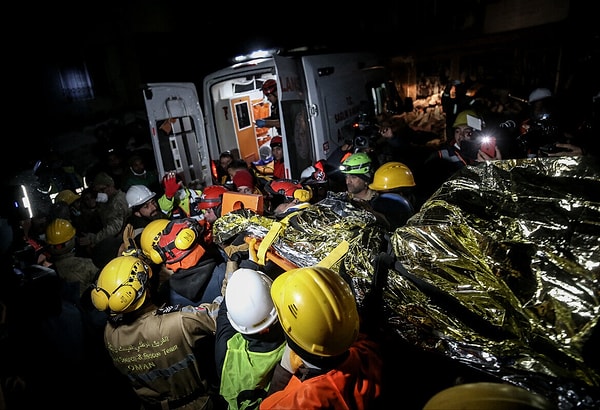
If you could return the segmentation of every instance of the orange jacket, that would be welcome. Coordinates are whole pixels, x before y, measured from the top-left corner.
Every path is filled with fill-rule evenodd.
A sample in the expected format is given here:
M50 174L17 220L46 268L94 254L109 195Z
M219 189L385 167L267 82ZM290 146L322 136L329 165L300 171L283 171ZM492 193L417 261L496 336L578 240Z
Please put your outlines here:
M363 338L356 341L349 349L350 353L347 359L336 368L324 374L302 381L294 375L283 390L278 391L265 398L260 405L260 410L273 409L304 409L355 409L360 410L369 409L373 404L374 400L380 396L382 380L382 360L378 344Z

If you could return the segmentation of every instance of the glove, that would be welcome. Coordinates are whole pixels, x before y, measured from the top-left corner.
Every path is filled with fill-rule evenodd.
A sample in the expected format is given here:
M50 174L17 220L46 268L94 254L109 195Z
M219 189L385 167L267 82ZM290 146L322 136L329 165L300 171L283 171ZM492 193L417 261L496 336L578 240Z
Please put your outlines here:
M257 239L256 238L252 238L248 244L249 248L249 260L257 264L258 264L257 250L256 249L255 245L257 241Z
M180 183L176 181L176 177L175 173L167 173L163 178L163 186L165 195L168 199L172 199L180 187Z
M122 237L123 241L119 253L124 256L138 256L138 250L135 241L135 232L133 227L131 224L127 224L124 229Z
M235 259L239 260L248 258L248 251L249 247L247 243L243 243L238 245L235 244L229 245L223 248L225 252L230 259Z
M256 126L260 128L262 128L266 127L266 120L263 119L259 119L255 121Z

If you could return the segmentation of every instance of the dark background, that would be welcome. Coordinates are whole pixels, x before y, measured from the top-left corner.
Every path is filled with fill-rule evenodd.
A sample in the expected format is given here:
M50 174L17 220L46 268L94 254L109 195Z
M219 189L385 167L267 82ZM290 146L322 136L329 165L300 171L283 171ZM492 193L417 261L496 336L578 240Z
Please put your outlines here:
M200 89L204 75L230 64L230 57L258 48L310 46L315 49L338 51L376 51L394 68L394 62L411 60L423 74L436 70L439 63L457 55L486 71L479 75L491 83L500 81L499 86L512 88L515 94L523 96L536 86L547 86L554 90L576 89L582 110L591 110L591 96L598 94L597 66L598 42L598 25L595 12L585 2L562 0L486 0L395 2L375 0L358 4L313 2L233 4L229 2L203 2L153 0L91 1L72 4L53 2L36 5L26 2L15 5L15 11L4 16L16 29L5 33L5 66L8 70L7 112L6 131L10 155L21 159L18 166L26 168L47 151L68 144L89 144L81 135L90 134L86 129L113 118L122 118L124 113L144 110L140 86L146 82L191 81ZM96 94L94 100L83 104L70 101L62 96L56 74L67 65L84 63L90 73ZM569 16L559 21L545 22L545 16L567 5ZM520 54L527 49L531 66L537 67L536 72L523 73L523 67L514 63L525 60ZM487 25L492 17L503 28L490 34ZM503 5L501 14L490 16L490 9ZM558 54L561 65L554 61Z

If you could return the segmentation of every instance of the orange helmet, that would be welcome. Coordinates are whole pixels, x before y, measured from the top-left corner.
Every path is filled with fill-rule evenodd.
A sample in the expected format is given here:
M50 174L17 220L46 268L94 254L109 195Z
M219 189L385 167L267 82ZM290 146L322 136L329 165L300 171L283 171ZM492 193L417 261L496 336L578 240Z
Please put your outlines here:
M223 193L228 192L228 189L221 185L212 185L205 188L202 193L198 207L203 210L220 206L222 202L222 197Z
M274 79L269 79L263 83L262 90L265 96L273 93L277 91L277 83Z

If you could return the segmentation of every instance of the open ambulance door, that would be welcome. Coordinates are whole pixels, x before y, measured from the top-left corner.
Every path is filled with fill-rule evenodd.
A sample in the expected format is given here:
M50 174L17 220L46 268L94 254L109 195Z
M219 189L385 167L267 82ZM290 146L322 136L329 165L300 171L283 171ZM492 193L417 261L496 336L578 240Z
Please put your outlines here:
M315 158L315 146L309 122L308 106L306 87L299 59L275 55L274 57L278 82L279 109L281 122L281 130L283 142L285 173L285 178L292 179L299 179L302 172L305 168L312 165L321 158Z
M204 120L195 85L191 83L151 83L144 86L143 93L148 117L153 149L158 172L161 178L167 171L175 171L183 178L185 185L199 179L205 186L212 185L211 163L206 135L204 127Z
M257 140L256 129L254 125L254 121L252 111L252 103L249 96L241 96L230 100L231 108L235 125L234 130L238 145L240 158L248 163L260 160Z
M334 55L311 55L302 57L302 68L305 74L308 103L312 130L315 140L318 160L327 158L334 150L344 144L347 133L345 129L352 125L362 110L368 107L371 112L378 113L375 106L382 97L376 95L380 93L387 76L385 68L381 66L376 56L369 53L343 53Z

